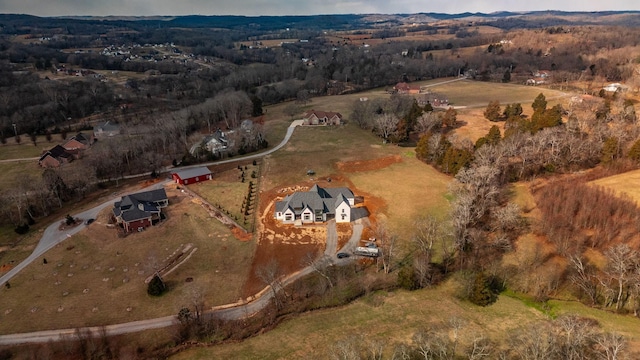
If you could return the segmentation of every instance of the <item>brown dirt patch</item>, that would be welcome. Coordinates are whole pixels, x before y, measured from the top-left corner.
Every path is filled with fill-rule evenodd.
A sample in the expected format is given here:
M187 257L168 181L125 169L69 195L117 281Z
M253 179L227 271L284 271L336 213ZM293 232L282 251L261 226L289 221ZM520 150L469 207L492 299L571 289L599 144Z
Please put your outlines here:
M351 237L353 231L353 227L352 224L348 223L339 223L341 224L336 224L336 226L338 237L337 249L339 250L340 249L347 244Z
M237 227L232 227L231 231L235 238L240 241L248 241L252 240L253 236L253 234L252 233L248 233L241 229Z
M337 165L338 169L344 172L353 172L372 171L384 168L396 163L402 162L402 159L400 155L393 155L389 156L370 160L355 161L343 162L338 162Z
M2 265L0 265L0 273L3 272L7 272L13 268L13 266L12 265L4 264Z
M258 215L257 234L257 248L251 266L251 270L242 291L243 298L249 297L262 290L266 285L256 274L259 269L275 259L278 263L282 274L290 274L300 270L305 267L304 260L310 253L316 256L324 251L326 238L326 226L302 226L284 225L274 219L273 215L275 204L287 195L297 191L306 191L315 184L327 187L349 187L355 195L364 197L364 203L358 206L366 206L370 214L369 220L375 223L375 216L387 206L383 200L355 188L350 180L339 174L333 174L327 178L308 181L294 185L274 188L260 193L260 207ZM342 247L350 239L353 229L351 224L337 224L338 240L338 248ZM369 162L366 166L388 166L399 160L389 156L386 160Z

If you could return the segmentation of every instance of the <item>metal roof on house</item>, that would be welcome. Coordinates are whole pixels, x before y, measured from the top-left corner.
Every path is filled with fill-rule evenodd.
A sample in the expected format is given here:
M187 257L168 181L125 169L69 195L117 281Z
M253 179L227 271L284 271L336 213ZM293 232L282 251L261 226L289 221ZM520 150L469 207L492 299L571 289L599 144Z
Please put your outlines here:
M198 167L200 168L187 169L185 170L172 172L172 174L176 174L180 179L188 179L200 176L204 176L212 174L211 173L211 171L206 167Z

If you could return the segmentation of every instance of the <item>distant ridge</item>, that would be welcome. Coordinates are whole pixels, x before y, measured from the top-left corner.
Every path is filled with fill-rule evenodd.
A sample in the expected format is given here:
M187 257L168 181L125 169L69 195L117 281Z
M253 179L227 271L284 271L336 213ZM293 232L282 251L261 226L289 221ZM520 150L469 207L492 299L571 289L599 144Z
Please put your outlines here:
M552 10L521 12L502 11L490 13L474 13L468 12L452 14L433 12L426 12L410 14L341 14L307 15L263 16L222 15L152 16L73 16L41 17L25 14L0 14L0 29L5 25L31 25L35 22L43 29L64 25L92 23L106 25L111 24L136 23L140 26L231 29L252 28L263 30L279 30L287 28L316 30L321 29L343 30L384 27L407 24L428 24L439 21L472 21L477 24L484 24L506 29L518 27L529 28L538 28L546 26L573 25L611 25L640 26L640 11L571 12Z

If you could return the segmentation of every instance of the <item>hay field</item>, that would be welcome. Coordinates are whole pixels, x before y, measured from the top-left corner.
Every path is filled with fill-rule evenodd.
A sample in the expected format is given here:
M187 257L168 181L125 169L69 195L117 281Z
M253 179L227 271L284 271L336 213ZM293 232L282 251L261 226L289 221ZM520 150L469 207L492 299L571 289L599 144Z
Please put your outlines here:
M447 199L448 185L452 180L452 178L439 172L432 167L416 159L411 152L407 152L402 155L402 161L382 169L371 171L366 171L349 174L349 178L356 188L385 201L386 207L383 211L391 231L401 239L403 243L407 242L413 235L414 222L422 216L431 215L444 220L448 215L450 203Z
M640 187L637 185L640 184L640 170L636 170L600 179L590 182L590 184L604 187L613 191L619 195L627 196L632 200L640 204Z

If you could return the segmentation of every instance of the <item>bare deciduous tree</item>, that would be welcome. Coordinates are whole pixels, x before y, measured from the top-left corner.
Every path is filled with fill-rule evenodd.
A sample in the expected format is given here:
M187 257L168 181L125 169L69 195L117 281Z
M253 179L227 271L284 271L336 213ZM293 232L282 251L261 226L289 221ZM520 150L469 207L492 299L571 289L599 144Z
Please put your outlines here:
M621 309L624 304L623 296L628 287L629 284L633 277L635 270L638 265L638 252L632 249L626 244L618 244L608 249L605 253L608 261L605 270L605 274L617 285L616 310Z
M391 113L382 113L384 114L377 115L374 119L374 128L377 134L382 138L384 143L388 142L390 137L396 134L400 120L397 116Z
M283 274L280 265L276 259L272 259L266 264L261 266L256 269L256 276L266 285L270 287L275 304L277 308L281 308L286 298L288 297L285 291L282 281ZM282 296L278 294L282 291Z

